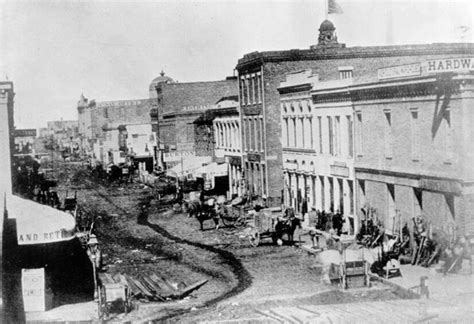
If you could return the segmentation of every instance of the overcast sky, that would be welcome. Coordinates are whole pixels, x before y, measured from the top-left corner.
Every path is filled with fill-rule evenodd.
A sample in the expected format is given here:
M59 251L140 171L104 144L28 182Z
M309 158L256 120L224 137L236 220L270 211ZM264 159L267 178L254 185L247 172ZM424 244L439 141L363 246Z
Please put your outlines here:
M219 80L231 75L238 59L246 53L265 50L304 49L317 42L319 24L325 19L324 0L252 1L243 0L167 1L29 1L25 2L0 0L0 80L13 80L15 88L15 121L18 128L46 127L46 120L77 119L76 103L82 92L86 97L99 101L148 98L148 85L163 70L171 77L181 82ZM344 14L328 16L335 24L339 41L349 46L446 42L473 42L473 0L420 0L402 1L338 0ZM390 14L393 22L391 37L387 28Z

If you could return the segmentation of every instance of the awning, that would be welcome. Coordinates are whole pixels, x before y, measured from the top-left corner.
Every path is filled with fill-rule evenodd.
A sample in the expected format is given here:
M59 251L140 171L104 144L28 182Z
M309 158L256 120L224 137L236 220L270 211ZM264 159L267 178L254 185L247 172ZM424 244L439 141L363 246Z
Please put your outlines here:
M211 162L211 157L206 156L204 157L199 157L193 156L195 157L188 157L172 168L166 171L171 176L186 176L189 174L194 174L194 170L201 168L203 164Z
M75 221L72 215L54 208L12 195L6 199L6 207L9 219L16 219L18 244L23 245L40 244L57 242L70 240L75 237Z
M215 162L213 162L209 164L201 167L193 171L194 176L197 177L201 177L201 179L205 173L207 177L214 177L227 176L228 174L228 163L219 164Z

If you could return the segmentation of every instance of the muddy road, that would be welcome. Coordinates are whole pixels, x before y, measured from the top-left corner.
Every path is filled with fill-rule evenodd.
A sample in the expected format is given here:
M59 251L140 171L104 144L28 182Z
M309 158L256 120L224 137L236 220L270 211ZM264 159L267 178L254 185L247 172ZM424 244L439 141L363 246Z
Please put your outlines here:
M280 305L336 303L374 299L378 300L400 298L384 287L377 288L369 293L362 291L351 295L340 292L334 287L323 284L320 269L314 264L314 258L292 246L276 246L269 239L256 248L251 246L248 240L241 237L244 231L229 227L222 227L216 230L211 220L204 223L205 230L201 232L197 219L188 217L186 213L173 213L171 201L155 199L151 189L141 184L106 184L91 178L84 171L81 176L76 176L60 185L59 192L74 188L77 192L78 201L83 211L96 217L96 232L102 248L106 272L110 274L149 275L154 273L178 283L191 284L201 280L209 281L183 300L160 302L135 301L135 309L128 314L113 315L110 320L139 322L150 321L193 322L251 317L257 308L264 309Z

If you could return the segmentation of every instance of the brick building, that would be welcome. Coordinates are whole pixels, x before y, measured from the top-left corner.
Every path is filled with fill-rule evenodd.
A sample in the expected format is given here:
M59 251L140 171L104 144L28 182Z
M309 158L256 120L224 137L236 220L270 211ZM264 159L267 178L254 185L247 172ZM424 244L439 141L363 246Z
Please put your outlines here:
M441 229L446 233L452 233L455 229L464 234L474 232L474 223L472 215L474 204L474 171L472 167L474 160L474 134L472 130L474 119L474 81L472 74L474 67L474 58L463 60L448 55L443 59L420 59L419 63L382 69L383 79L373 83L366 83L354 85L342 91L349 93L355 112L355 128L356 150L355 167L357 200L359 209L366 203L375 208L379 218L383 220L385 227L389 230L405 223L412 224L412 216L423 215L434 228ZM457 66L457 62L470 61L468 68L448 68L448 73L438 67L445 65ZM474 57L472 49L467 55ZM404 73L404 77L396 78ZM330 95L334 99L335 93Z
M157 106L152 109L150 113L159 142L161 151L166 152L177 152L173 156L177 159L165 161L168 167L172 167L181 160L180 155L193 155L195 152L195 127L194 122L205 110L215 108L215 104L220 98L228 96L236 96L238 91L238 87L236 78L232 77L220 81L177 83L168 78L163 74L151 83L150 88L155 87L156 95L150 90L150 99L156 102Z
M242 177L241 144L240 121L238 111L238 96L223 97L216 103L215 108L207 110L194 122L196 126L195 141L196 156L212 156L213 160L220 164L226 163L228 172L228 192L230 197L242 195L242 190L241 181Z
M320 81L326 81L353 78L359 82L370 80L377 75L377 70L382 67L415 63L422 59L433 59L445 57L462 57L474 50L474 45L465 43L363 47L348 47L338 42L333 24L326 20L321 24L319 31L318 44L302 50L255 52L244 55L238 62L236 68L238 72L242 130L243 130L243 165L247 187L255 195L266 195L269 206L281 204L284 185L284 178L281 169L283 163L280 106L280 96L277 89L286 74L307 69L318 75Z

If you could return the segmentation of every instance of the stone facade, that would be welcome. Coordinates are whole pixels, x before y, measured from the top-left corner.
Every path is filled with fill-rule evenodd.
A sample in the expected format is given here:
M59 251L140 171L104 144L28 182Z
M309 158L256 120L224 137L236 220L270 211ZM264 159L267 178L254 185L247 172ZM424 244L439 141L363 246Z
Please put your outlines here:
M355 214L353 125L353 114L351 102L346 100L336 103L313 103L311 91L352 84L352 78L341 80L320 82L318 76L312 74L310 70L289 74L279 88L281 99L281 113L284 186L284 204L295 208L297 212L302 212L304 201L309 209L313 207L321 211L340 213L353 221Z

